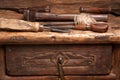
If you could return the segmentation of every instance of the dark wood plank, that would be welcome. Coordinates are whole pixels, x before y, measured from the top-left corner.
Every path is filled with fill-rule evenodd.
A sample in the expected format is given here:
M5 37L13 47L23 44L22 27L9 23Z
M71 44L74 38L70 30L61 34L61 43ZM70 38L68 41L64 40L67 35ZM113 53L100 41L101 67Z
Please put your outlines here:
M79 74L109 74L111 70L111 65L112 51L112 47L109 45L41 45L39 46L10 46L6 48L6 60L7 74L10 75L58 75L58 69L57 65L58 61L57 60L60 56L63 60L63 64L62 64L64 71L64 72L67 76L68 75L74 74L72 75Z
M100 6L100 5L103 6L104 5L105 7L105 3L107 7L109 3L110 5L110 3L114 1L108 0L28 0L30 1L24 0L2 0L0 4L0 7L22 7L37 6L47 5L50 4L48 5L53 4L86 4ZM119 0L115 0L114 3L117 2L119 2Z

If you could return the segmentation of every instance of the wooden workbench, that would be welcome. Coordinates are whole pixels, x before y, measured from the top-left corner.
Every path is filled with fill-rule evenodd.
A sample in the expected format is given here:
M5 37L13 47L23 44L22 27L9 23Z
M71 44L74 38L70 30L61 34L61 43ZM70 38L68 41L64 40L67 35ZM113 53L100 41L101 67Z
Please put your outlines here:
M111 72L115 74L117 76L116 80L120 80L120 17L112 16L114 15L109 14L109 22L108 20L109 27L108 31L105 33L98 33L90 31L83 31L73 30L69 33L65 33L49 32L12 32L0 31L0 46L1 44L0 52L4 54L4 48L5 50L6 46L17 45L21 47L20 45L27 47L30 45L31 46L30 49L32 49L32 47L31 45L42 45L46 44L55 45L61 44L61 45L65 44L66 45L70 44L77 45L81 45L85 46L90 44L91 45L103 45L107 44L112 45L112 54L113 52L112 61L112 65ZM37 6L50 5L51 7L51 12L54 13L79 13L79 6L89 6L106 7L110 6L118 8L120 8L119 3L120 5L120 1L118 0L114 0L114 2L110 0L87 0L89 1L81 0L43 0L45 1L37 0L34 1L32 0L27 1L23 0L15 0L11 1L7 0L3 0L3 2L0 2L0 7L24 7ZM25 80L29 79L34 80L34 78L32 77L26 78L22 77L15 77L15 76L11 78L8 76L4 76L7 75L4 70L6 69L3 55L1 54L0 53L1 58L0 59L0 80L8 79L9 80L13 79L14 80L18 79L17 80L21 79ZM0 11L0 17L17 19L21 19L22 15L12 11L2 11L4 10ZM85 80L89 80L89 76L88 78L85 78ZM94 77L94 79L97 79L97 77ZM47 78L42 78L45 80L45 79L47 80ZM100 80L103 78L101 77L99 78L101 78ZM111 79L111 78L109 79L113 80L115 79ZM109 77L109 76L107 77L108 79ZM67 78L68 80L70 79L68 78ZM103 80L108 80L106 79L105 79ZM36 78L38 79L40 78ZM3 78L4 77L6 78ZM40 79L41 80L41 77Z

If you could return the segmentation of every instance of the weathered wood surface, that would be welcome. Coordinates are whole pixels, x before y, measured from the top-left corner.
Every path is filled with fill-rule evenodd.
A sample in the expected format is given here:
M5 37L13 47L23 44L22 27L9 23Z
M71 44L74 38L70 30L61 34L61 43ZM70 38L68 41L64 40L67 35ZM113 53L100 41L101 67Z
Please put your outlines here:
M3 34L0 37L0 44L7 44L11 43L12 45L12 43L21 44L59 44L57 43L62 44L66 44L70 43L68 44L77 43L115 43L119 44L120 42L120 27L119 27L120 25L119 20L120 22L120 18L118 17L110 16L113 18L111 19L110 17L109 26L110 26L108 32L104 33L99 33L88 31L73 30L69 33L64 33L48 32L5 32L1 31L0 34Z
M114 43L119 44L120 42L120 33L119 35L120 31L120 22L119 24L120 18L118 17L117 17L110 15L110 18L108 24L109 24L109 28L107 32L105 33L98 33L90 31L83 31L77 30L73 30L69 33L65 33L49 32L5 32L1 31L0 33L2 34L0 37L0 44L68 44L77 43L75 44L82 43ZM21 27L22 29L22 26Z
M85 32L81 31L73 31L70 33L57 33L53 32L55 33L51 32L0 32L0 34L3 34L0 37L0 44L71 44L75 43L73 44L77 44L84 43L82 44L89 43L93 43L91 44L98 43L112 43L111 40L113 36L113 33L97 33L86 31Z
M116 17L112 15L110 15L110 18L108 23L110 27L107 33L96 33L89 31L80 31L76 30L72 31L69 33L63 33L45 32L2 32L1 30L0 34L2 34L0 37L0 44L10 44L14 43L19 44L53 44L62 44L82 43L115 43L119 44L120 42L120 25L119 20L120 22L120 17ZM93 0L95 1L87 0L88 1L82 0L47 0L43 0L45 1L39 0L31 0L27 1L23 0L14 0L10 1L6 0L4 0L0 2L0 7L31 7L50 5L51 9L51 13L79 13L79 7L82 6L93 6L104 7L108 7L113 6L111 7L119 8L120 6L120 2L119 0L115 0L114 2L110 0ZM22 19L22 15L15 12L9 11L2 11L1 9L0 13L0 17L8 18L12 19Z

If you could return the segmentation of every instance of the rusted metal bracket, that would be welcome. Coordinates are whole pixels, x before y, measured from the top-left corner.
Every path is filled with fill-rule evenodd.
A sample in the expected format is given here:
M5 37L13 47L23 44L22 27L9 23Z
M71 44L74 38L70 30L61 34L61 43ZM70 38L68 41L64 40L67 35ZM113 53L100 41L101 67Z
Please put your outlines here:
M57 62L58 67L59 79L60 80L65 80L64 76L64 72L62 64L63 62L63 58L62 57L58 57L58 64Z

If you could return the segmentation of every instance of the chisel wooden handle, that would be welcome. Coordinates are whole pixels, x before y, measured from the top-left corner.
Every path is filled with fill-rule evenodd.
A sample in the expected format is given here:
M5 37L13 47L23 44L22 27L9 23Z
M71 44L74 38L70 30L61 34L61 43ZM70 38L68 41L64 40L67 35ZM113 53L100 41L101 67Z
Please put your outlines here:
M39 31L40 27L40 24L37 22L31 22L22 20L12 19L8 19L0 18L0 30L11 31Z

